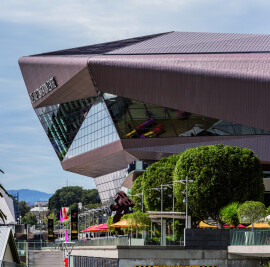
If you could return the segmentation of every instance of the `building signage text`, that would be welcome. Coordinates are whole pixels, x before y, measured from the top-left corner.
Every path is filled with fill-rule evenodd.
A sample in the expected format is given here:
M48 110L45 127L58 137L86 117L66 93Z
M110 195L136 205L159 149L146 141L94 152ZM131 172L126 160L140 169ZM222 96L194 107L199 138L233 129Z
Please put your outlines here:
M30 94L29 94L31 101L31 103L33 103L40 99L48 93L54 89L57 88L57 84L55 78L53 77L51 78L43 84L40 87Z

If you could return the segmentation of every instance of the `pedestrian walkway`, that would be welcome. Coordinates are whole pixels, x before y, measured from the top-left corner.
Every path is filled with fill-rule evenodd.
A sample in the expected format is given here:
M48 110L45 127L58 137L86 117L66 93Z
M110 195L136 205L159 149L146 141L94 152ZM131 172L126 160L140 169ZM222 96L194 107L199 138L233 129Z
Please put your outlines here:
M52 251L50 250L46 251L42 250L44 251L29 251L28 258L28 266L31 267L49 267L47 266L54 267L60 267L64 266L63 259L63 252L61 251Z

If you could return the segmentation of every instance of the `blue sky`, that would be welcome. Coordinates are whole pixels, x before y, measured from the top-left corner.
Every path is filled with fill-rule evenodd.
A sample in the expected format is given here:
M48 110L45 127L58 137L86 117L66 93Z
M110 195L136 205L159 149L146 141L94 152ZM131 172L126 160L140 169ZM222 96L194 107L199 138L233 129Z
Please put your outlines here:
M19 57L32 54L85 45L174 30L181 31L253 33L270 33L270 0L264 0L228 0L224 1L216 0L109 0L60 0L56 1L46 0L0 0L0 98L1 102L0 117L0 169L4 170L6 174L1 176L0 182L8 189L18 189L27 188L52 193L57 189L66 185L68 180L69 185L78 185L87 188L95 187L93 179L63 171L57 157L46 136L31 106L18 64Z

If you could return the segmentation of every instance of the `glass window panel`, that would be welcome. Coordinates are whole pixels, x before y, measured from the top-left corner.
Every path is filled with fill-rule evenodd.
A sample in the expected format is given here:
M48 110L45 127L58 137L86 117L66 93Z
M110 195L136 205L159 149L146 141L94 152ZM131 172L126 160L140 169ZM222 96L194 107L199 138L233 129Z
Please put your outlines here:
M215 135L219 136L226 135L241 135L270 134L269 131L262 130L251 127L245 126L195 114L185 111L168 108L136 101L118 96L109 94L104 94L104 98L114 124L120 138L147 138L170 137L181 137L204 136L211 136Z

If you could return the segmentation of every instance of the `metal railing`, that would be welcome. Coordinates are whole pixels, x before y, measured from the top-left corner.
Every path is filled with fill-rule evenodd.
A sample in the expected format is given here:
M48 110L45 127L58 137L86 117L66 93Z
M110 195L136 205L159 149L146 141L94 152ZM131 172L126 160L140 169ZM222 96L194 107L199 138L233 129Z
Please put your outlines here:
M230 245L233 246L270 246L270 229L231 229L230 232Z
M46 242L38 242L40 241L35 242L17 241L16 244L19 256L27 256L27 251L30 250L62 250L62 243Z
M91 239L82 240L77 242L75 246L127 246L129 245L128 236L119 236L117 237L103 237Z
M132 235L114 236L102 237L90 239L86 239L78 241L75 246L142 246L153 245L160 246L161 244L159 235L153 236L150 235L152 234L147 234L143 236L140 234L136 235L138 236ZM184 244L184 240L183 236L177 239L173 240L173 236L171 235L166 235L166 246L183 246Z

